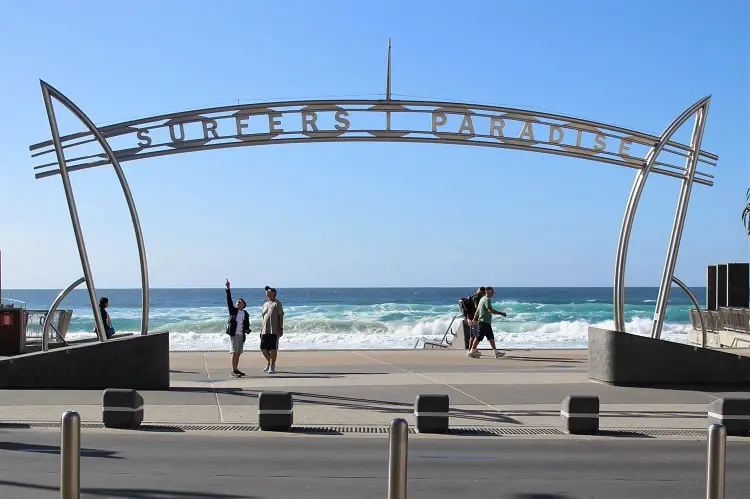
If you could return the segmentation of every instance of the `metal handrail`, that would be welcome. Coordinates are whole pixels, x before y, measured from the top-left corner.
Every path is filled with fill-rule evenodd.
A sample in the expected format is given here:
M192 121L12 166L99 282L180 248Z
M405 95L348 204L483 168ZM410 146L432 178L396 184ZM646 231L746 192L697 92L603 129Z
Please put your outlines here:
M452 326L458 316L454 315L443 337L438 345L442 346L444 344L448 344L446 340L447 340L448 335L452 330ZM418 338L413 348L413 349L417 349L420 341L422 341L425 343L429 343L423 338ZM428 342L431 344L436 344L436 342Z
M707 337L706 324L703 313L700 307L700 305L693 292L679 279L675 276L672 276L672 281L684 291L689 297L697 309L702 332L702 340L701 344L702 348L706 348L707 341Z
M47 313L45 317L42 338L42 351L48 351L48 340L49 330L53 316L60 304L69 293L75 288L85 281L85 277L81 277L66 288L57 296Z
M0 303L4 300L13 303L15 303L23 305L23 306L19 308L27 308L27 302L10 298L6 297L0 297Z

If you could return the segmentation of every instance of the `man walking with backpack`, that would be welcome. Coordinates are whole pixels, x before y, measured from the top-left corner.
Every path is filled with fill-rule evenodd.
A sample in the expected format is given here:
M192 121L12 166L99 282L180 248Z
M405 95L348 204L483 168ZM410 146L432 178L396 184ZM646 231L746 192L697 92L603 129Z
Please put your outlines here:
M466 297L459 300L460 307L461 307L466 324L470 329L469 337L467 343L467 349L470 349L473 340L476 336L478 332L478 326L474 318L475 313L480 299L485 296L486 291L484 286L478 288L475 294Z
M485 296L480 299L473 320L478 323L478 331L476 337L472 339L471 349L467 353L468 357L476 358L480 356L477 348L479 343L486 337L489 341L497 359L505 355L503 352L497 351L491 323L492 321L492 315L496 314L505 317L508 315L504 312L495 310L492 306L491 299L494 294L494 289L491 287L485 287Z

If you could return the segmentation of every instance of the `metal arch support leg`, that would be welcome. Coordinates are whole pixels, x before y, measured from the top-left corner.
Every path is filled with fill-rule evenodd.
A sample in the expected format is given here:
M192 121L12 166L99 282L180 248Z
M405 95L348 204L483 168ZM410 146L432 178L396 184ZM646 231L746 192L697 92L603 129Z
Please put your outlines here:
M682 281L675 276L672 276L672 281L680 287L689 297L693 303L697 310L702 331L702 348L706 348L707 339L707 335L706 324L704 317L703 312L697 299L692 291L689 287L685 285Z
M48 106L49 96L52 95L71 112L82 121L95 137L104 150L116 173L128 206L135 234L138 250L141 275L142 297L142 314L141 335L147 334L148 330L150 307L150 292L146 254L140 222L132 195L123 170L108 143L99 130L83 111L64 95L46 82L40 81L45 97L45 104L48 108L48 115L51 108L51 102ZM66 169L63 175L63 167L64 159L58 133L55 126L53 137L61 173L65 184L68 175ZM101 317L96 306L95 318L99 317L97 324L101 327ZM103 328L99 338L104 340L104 333Z
M44 322L42 340L42 347L43 351L48 351L48 337L52 319L59 306L71 291L86 280L82 277L75 281L62 291L58 295L47 312Z
M105 332L101 315L99 309L94 285L85 244L82 233L76 205L70 181L63 149L61 144L58 126L50 94L49 88L42 84L42 92L58 163L72 223L82 267L91 305L98 337L100 341L105 341Z
M648 175L655 163L658 156L674 134L690 117L710 102L710 97L705 97L697 102L687 109L670 124L661 135L657 143L647 154L644 167L638 172L629 196L619 236L615 267L614 285L613 292L614 317L615 329L619 331L625 331L624 309L625 271L630 237L633 223L638 206Z
M687 213L692 188L697 166L710 99L697 111L691 139L691 151L687 160L685 175L682 182L679 198L663 272L652 325L651 338L660 339L672 284L679 249Z

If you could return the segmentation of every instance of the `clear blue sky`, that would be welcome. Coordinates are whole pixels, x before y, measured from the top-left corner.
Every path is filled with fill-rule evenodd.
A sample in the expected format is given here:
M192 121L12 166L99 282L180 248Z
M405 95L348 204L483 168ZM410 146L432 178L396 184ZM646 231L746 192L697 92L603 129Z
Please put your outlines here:
M368 2L337 1L245 2L159 1L146 4L92 1L3 1L0 19L0 247L3 251L3 288L61 288L82 275L59 176L35 181L28 145L50 138L38 81L43 78L69 96L98 124L206 106L277 99L363 96L376 99L384 95L387 38L393 38L393 97L466 101L556 112L659 134L676 116L702 96L713 95L703 148L721 155L714 188L695 186L676 274L695 287L703 284L706 264L750 259L750 245L739 220L746 189L750 187L750 87L748 79L750 12L747 1L602 1ZM153 287L221 286L227 276L238 286L476 286L610 286L619 227L635 171L607 164L508 150L423 144L335 143L240 148L158 158L123 164L138 206L147 247ZM111 166L72 174L97 287L139 287L137 252L127 210ZM679 190L678 180L652 175L641 203L631 245L627 277L628 286L658 286ZM80 130L67 119L64 133Z

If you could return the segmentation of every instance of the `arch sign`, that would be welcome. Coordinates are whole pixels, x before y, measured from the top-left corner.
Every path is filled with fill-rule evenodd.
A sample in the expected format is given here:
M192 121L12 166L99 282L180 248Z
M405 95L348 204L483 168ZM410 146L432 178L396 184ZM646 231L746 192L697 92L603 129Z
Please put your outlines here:
M517 109L476 104L403 100L392 99L390 89L390 47L386 98L378 100L313 100L273 102L217 107L161 115L98 127L69 99L45 81L40 83L53 139L30 145L31 156L41 162L34 168L37 178L61 175L100 341L106 340L69 177L70 172L111 164L119 180L131 214L140 260L143 308L141 334L148 332L149 290L146 254L138 216L121 164L140 159L214 149L279 144L324 142L409 142L504 148L559 155L612 164L636 170L636 176L628 199L619 237L614 276L614 309L615 329L624 331L624 281L627 252L633 220L649 173L680 179L681 189L655 311L651 337L660 338L672 282L682 283L673 275L693 184L713 186L713 175L698 168L717 166L718 156L700 149L711 97L703 98L683 112L658 136L616 126L560 115ZM59 102L82 121L87 131L60 137L52 99ZM690 144L672 141L673 135L692 117L694 122Z

